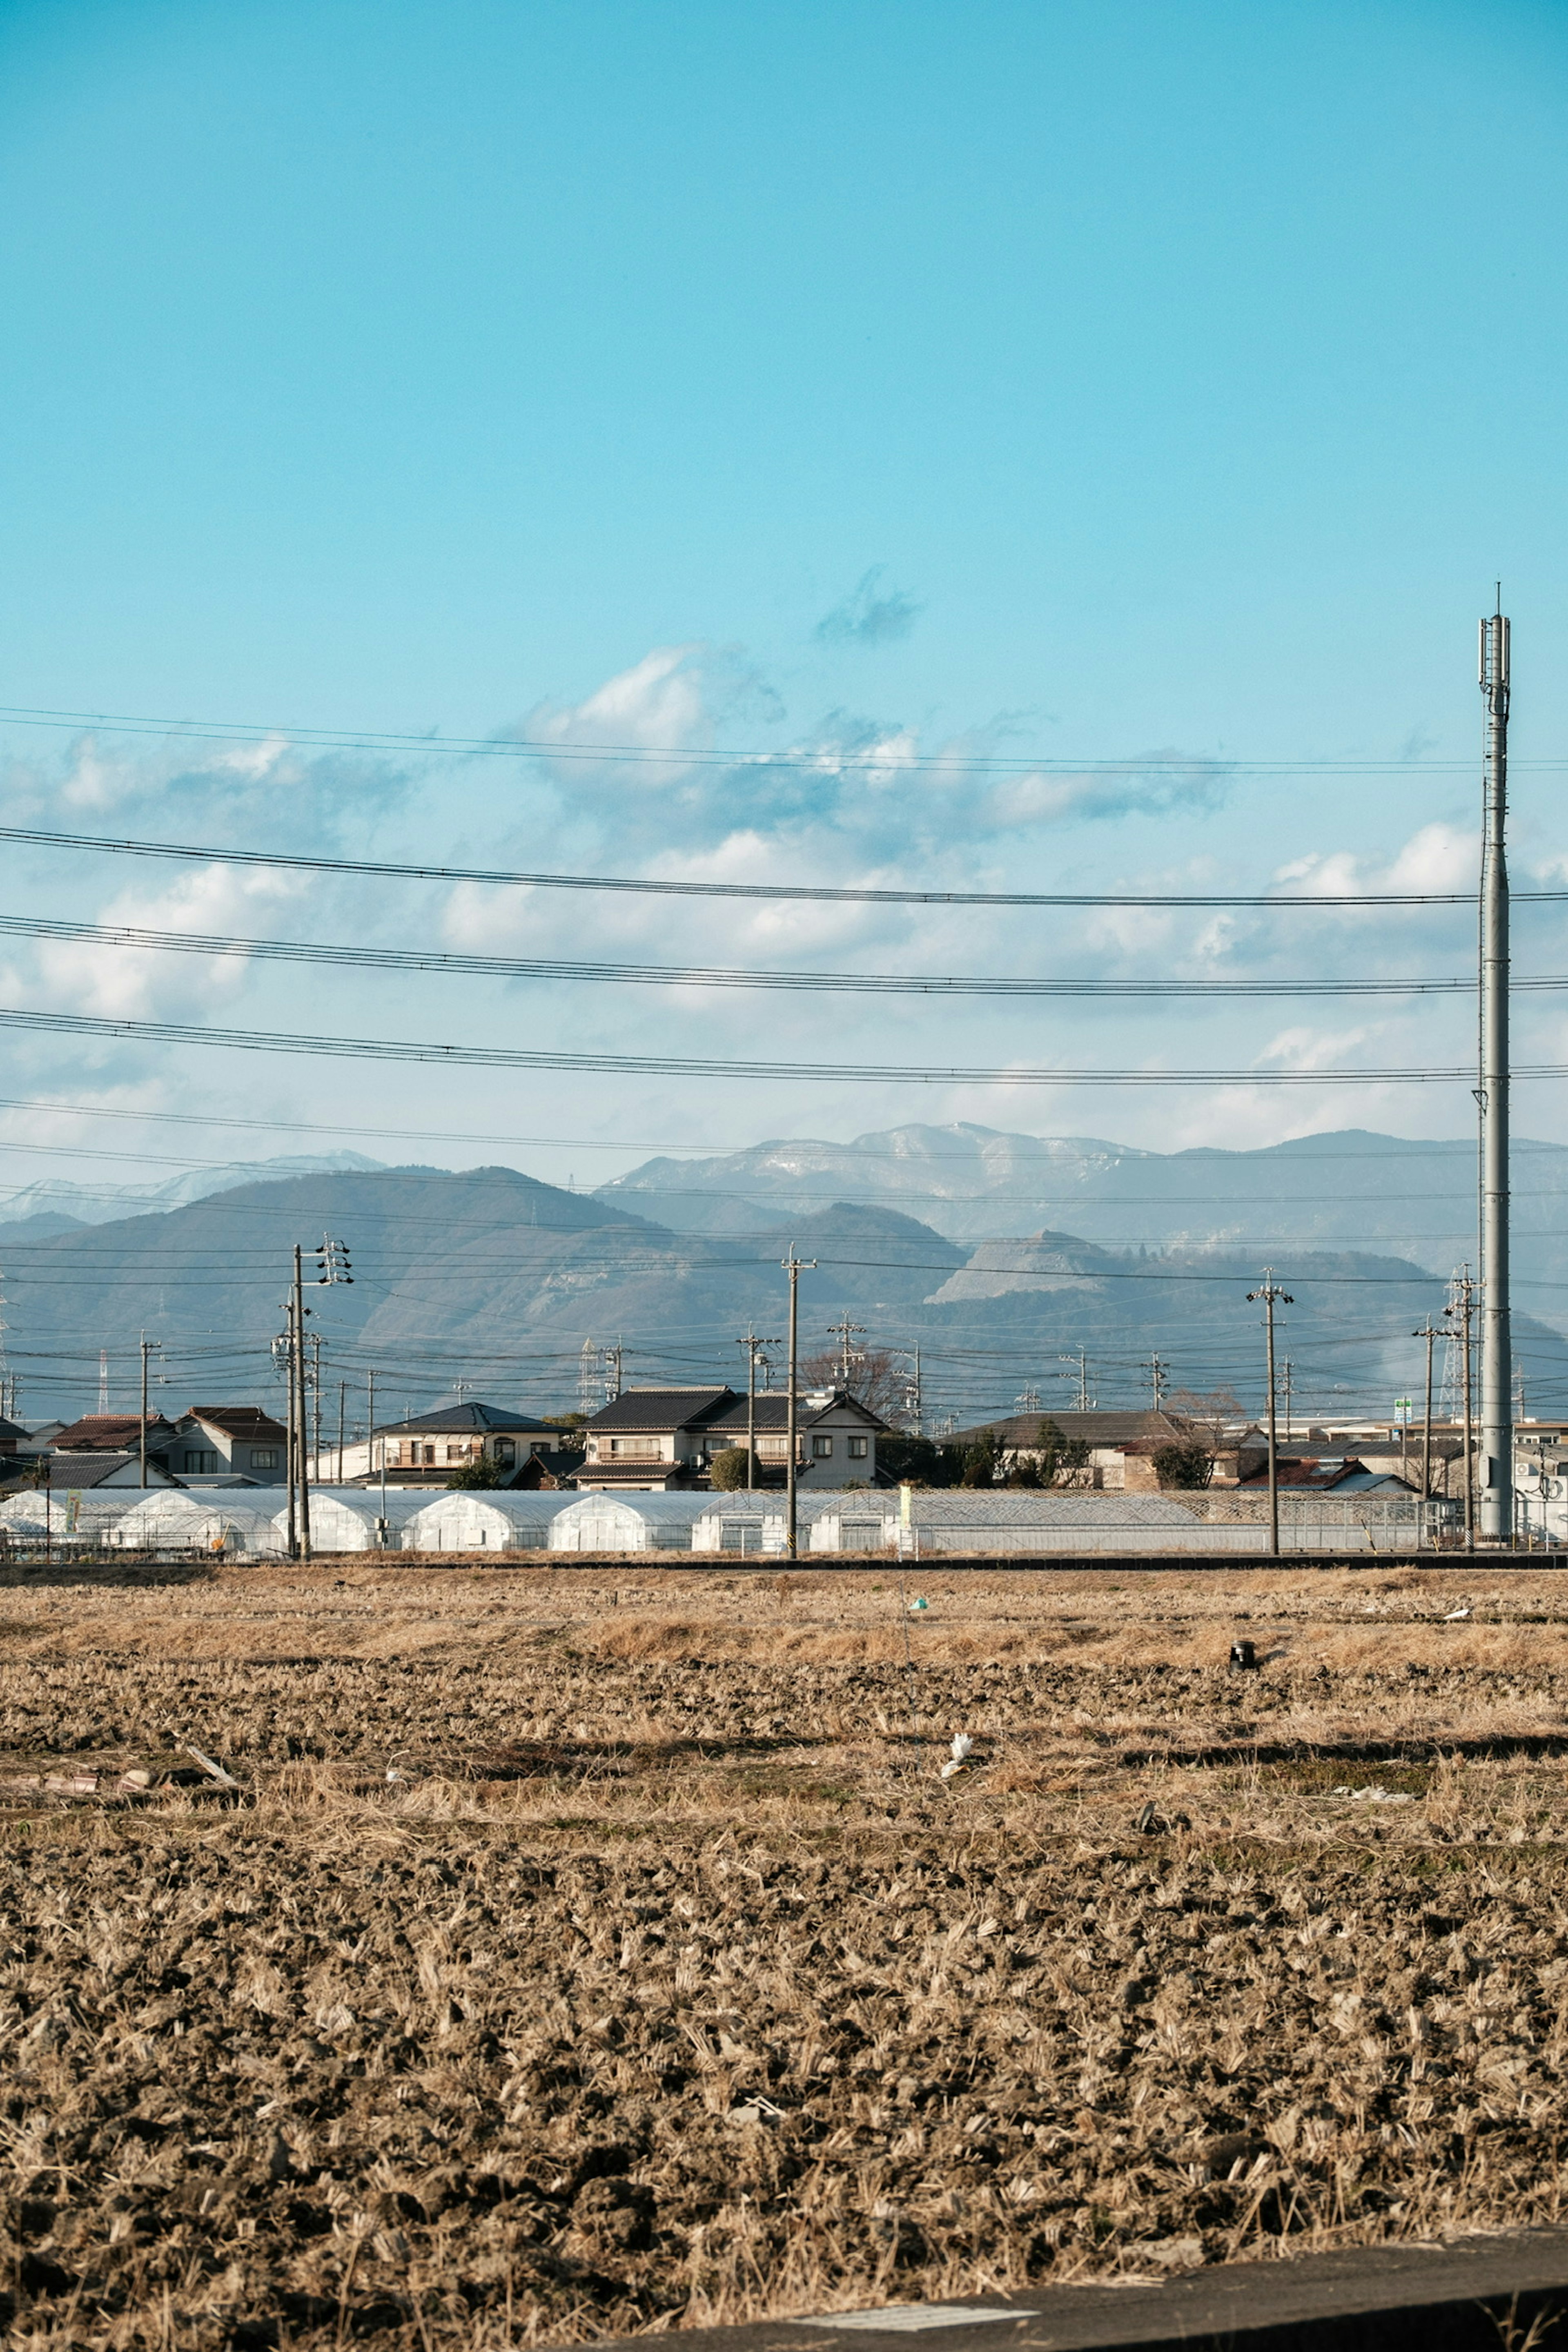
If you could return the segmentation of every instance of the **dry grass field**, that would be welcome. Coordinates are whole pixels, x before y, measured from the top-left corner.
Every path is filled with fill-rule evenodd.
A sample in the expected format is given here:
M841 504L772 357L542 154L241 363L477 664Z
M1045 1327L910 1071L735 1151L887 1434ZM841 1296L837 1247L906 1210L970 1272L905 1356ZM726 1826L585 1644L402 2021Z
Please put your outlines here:
M302 2347L371 2339L388 2352L460 2352L1213 2262L1560 2217L1568 2066L1568 1580L1541 1570L1026 1572L775 1570L374 1565L359 1559L116 1582L10 1570L0 1591L0 2009L4 2292L16 2347ZM974 1741L964 1769L942 1778L955 1733ZM1231 1672L1229 1644L1246 1637L1263 1663ZM192 1759L194 1745L241 1784L226 1789Z

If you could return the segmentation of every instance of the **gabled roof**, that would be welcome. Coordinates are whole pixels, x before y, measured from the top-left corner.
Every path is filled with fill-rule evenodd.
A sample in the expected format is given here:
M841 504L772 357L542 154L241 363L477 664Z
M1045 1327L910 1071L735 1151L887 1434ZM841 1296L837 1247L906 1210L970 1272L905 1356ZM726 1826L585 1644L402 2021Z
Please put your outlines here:
M127 1450L94 1451L79 1447L48 1456L50 1490L55 1493L92 1488L110 1483L135 1485L140 1477L139 1455ZM169 1483L168 1475L155 1464L149 1463L149 1482L161 1487Z
M29 1433L23 1428L0 1415L0 1444L14 1444L25 1441Z
M375 1435L463 1433L536 1433L555 1437L559 1433L558 1425L476 1402L457 1402L395 1423L376 1425Z
M1341 1486L1349 1478L1366 1475L1364 1465L1356 1455L1310 1457L1279 1457L1276 1462L1277 1485L1281 1488L1325 1491ZM1267 1488L1268 1482L1266 1469L1253 1472L1237 1482L1240 1488Z
M194 1405L188 1408L185 1419L197 1421L233 1438L268 1442L286 1437L286 1427L261 1408L254 1406L218 1406Z
M142 1416L133 1414L86 1415L59 1431L51 1443L55 1450L74 1449L118 1450L138 1444L142 1425ZM145 1420L149 1443L163 1444L175 1435L174 1427L159 1412L150 1412Z
M804 1432L836 1412L851 1412L869 1429L884 1432L889 1425L875 1412L847 1391L835 1389L825 1402L817 1391L809 1400L802 1395L797 1403L797 1428ZM787 1429L788 1396L771 1391L755 1399L755 1427L759 1433L783 1433ZM705 1426L744 1439L748 1417L747 1402L742 1396L732 1407L708 1420Z
M745 1403L727 1384L704 1386L628 1389L582 1424L583 1429L596 1432L662 1432L705 1426L735 1402Z

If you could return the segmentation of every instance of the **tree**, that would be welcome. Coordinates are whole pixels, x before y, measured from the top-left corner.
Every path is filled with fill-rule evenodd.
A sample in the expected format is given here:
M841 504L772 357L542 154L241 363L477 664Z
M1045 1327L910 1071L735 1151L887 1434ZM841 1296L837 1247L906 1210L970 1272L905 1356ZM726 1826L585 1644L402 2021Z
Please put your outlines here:
M1229 1387L1221 1387L1210 1392L1198 1392L1184 1390L1174 1391L1169 1401L1168 1409L1173 1418L1205 1431L1212 1445L1218 1445L1227 1422L1240 1422L1246 1419L1245 1408Z
M966 1487L987 1487L995 1484L1004 1467L1005 1448L1000 1434L993 1428L982 1432L965 1450L963 1458L962 1484Z
M885 1349L862 1349L852 1353L848 1392L896 1429L906 1425L909 1416L906 1396L909 1377L893 1352ZM844 1385L842 1358L837 1349L828 1349L800 1359L798 1377L802 1387L838 1387Z
M1150 1457L1161 1489L1185 1490L1205 1488L1210 1485L1215 1465L1215 1454L1210 1446L1198 1440L1169 1443L1155 1449Z
M1041 1420L1036 1438L1039 1485L1046 1487L1080 1483L1077 1475L1088 1466L1090 1449L1086 1440L1067 1438L1055 1420L1047 1416Z
M750 1462L752 1483L759 1486L762 1483L761 1466L754 1456L749 1456L745 1446L732 1446L717 1453L710 1460L709 1466L710 1482L715 1490L733 1492L746 1488L748 1482L748 1465Z
M501 1474L493 1459L484 1454L459 1465L449 1473L446 1483L448 1489L497 1489L502 1485Z

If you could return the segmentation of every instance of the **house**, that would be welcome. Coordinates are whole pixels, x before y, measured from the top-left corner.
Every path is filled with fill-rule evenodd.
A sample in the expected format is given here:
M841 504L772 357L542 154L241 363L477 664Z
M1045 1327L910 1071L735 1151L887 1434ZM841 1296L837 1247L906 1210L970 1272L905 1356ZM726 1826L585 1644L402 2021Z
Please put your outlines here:
M142 1423L141 1414L89 1414L58 1430L48 1442L48 1450L54 1454L82 1451L110 1453L132 1451L140 1454ZM155 1458L165 1467L169 1466L165 1457L176 1436L175 1426L158 1412L146 1415L146 1450L150 1465Z
M19 1448L26 1444L29 1434L25 1429L4 1417L0 1417L0 1457L7 1457L16 1455Z
M1043 1421L1050 1423L1068 1443L1088 1447L1088 1461L1079 1471L1058 1474L1062 1484L1092 1490L1157 1493L1159 1483L1152 1458L1163 1446L1213 1443L1209 1428L1158 1409L1042 1411L1004 1416L955 1433L941 1441L947 1447L966 1448L990 1433L1001 1439L1004 1467L1010 1468L1027 1459L1040 1460L1039 1431ZM1266 1444L1255 1427L1222 1437L1214 1448L1213 1486L1232 1486L1266 1455Z
M579 1488L674 1492L708 1486L714 1455L746 1444L749 1401L726 1384L697 1387L628 1389L582 1425L586 1454L576 1476ZM797 1397L796 1432L797 1480L814 1489L875 1483L877 1436L888 1424L844 1389L811 1391ZM769 1392L754 1400L755 1450L765 1484L780 1484L787 1475L788 1400Z
M123 1450L95 1450L78 1445L61 1453L51 1452L47 1458L47 1478L39 1482L57 1495L101 1488L140 1487L143 1483L139 1454ZM161 1461L149 1454L144 1479L147 1486L172 1487L178 1484Z
M384 1464L387 1486L443 1486L452 1471L484 1460L492 1464L503 1482L510 1482L536 1452L555 1453L563 1434L561 1426L478 1402L466 1400L395 1423L377 1425L368 1440L362 1437L342 1450L323 1443L318 1465L322 1483L347 1485L368 1481L380 1484ZM318 1476L318 1465L312 1463L310 1475Z
M1407 1495L1413 1491L1404 1479L1376 1468L1370 1468L1356 1455L1304 1456L1277 1454L1276 1484L1280 1492ZM1237 1481L1237 1493L1246 1494L1268 1490L1269 1481L1266 1464Z
M170 1468L182 1479L216 1478L226 1484L238 1480L263 1486L284 1483L287 1475L287 1429L261 1408L251 1406L192 1407L178 1420L167 1454Z

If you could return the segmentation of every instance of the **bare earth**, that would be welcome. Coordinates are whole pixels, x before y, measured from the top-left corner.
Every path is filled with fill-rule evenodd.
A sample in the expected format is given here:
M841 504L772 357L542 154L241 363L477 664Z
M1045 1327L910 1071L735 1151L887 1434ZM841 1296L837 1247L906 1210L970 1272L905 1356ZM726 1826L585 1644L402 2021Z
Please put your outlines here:
M921 2298L1561 2218L1568 2053L1568 1581L1544 1570L1023 1572L691 1570L370 1565L362 1559L127 1584L10 1571L0 1592L4 2277L16 2346L486 2347ZM182 1751L190 1741L243 1784L227 1791ZM1238 1635L1267 1661L1254 1675L1226 1669ZM956 1732L974 1740L965 1769L940 1777Z

